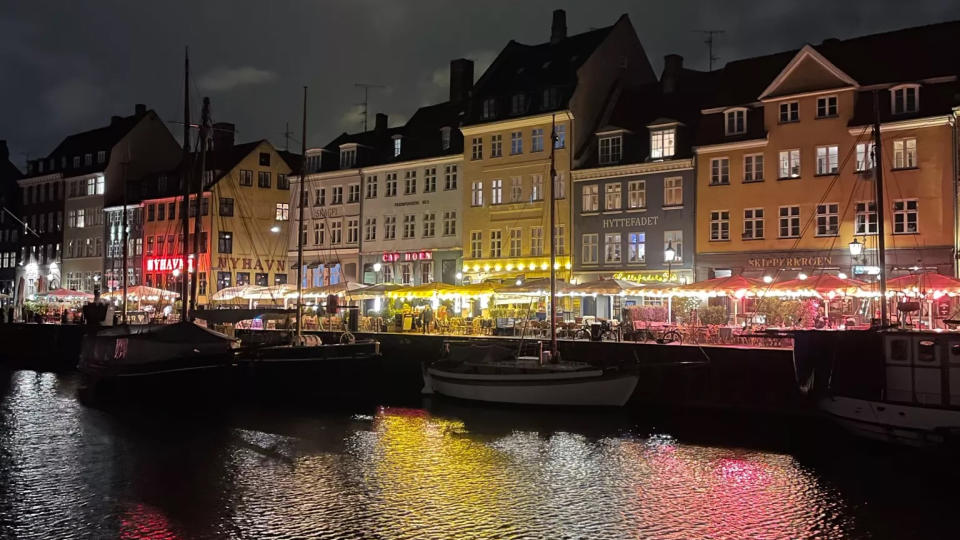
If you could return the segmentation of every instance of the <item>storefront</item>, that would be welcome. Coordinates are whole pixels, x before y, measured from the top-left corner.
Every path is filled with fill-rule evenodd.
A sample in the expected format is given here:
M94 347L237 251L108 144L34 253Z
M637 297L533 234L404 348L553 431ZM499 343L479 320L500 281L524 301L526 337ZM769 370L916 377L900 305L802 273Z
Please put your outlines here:
M457 277L461 252L457 249L441 250L395 251L387 251L377 254L362 255L363 282L368 284L391 283L406 285L418 285L436 282L447 283L453 285L457 284Z

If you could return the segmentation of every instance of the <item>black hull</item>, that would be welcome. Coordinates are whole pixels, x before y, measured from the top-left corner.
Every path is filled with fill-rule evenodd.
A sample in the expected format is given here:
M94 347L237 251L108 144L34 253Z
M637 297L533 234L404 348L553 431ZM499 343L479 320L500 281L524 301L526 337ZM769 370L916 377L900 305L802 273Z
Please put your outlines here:
M86 389L96 397L111 397L155 400L171 399L175 400L188 399L223 398L231 393L236 375L236 366L231 355L214 359L207 363L194 363L188 366L180 362L158 363L135 371L119 372L115 371L107 372L82 368L81 373Z

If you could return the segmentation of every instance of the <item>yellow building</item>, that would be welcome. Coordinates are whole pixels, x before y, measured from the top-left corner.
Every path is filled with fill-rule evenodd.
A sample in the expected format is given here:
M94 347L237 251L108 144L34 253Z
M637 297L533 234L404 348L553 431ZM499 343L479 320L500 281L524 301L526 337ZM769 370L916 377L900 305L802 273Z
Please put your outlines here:
M204 198L201 207L201 244L199 260L195 265L198 276L198 305L205 306L215 292L226 287L248 285L270 286L295 282L289 275L295 270L288 259L287 241L289 237L290 207L289 175L299 158L286 152L278 151L266 140L234 145L229 124L217 124L213 148L207 155ZM174 172L157 179L157 187L143 203L145 254L143 258L144 284L178 290L177 280L170 277L181 266L182 232L181 215L177 210L182 204L182 196L178 197L179 173ZM191 208L188 250L192 251L195 208ZM179 239L173 248L173 238Z
M840 41L831 40L796 51L732 62L715 74L717 102L702 112L697 148L697 279L741 274L780 280L820 271L864 277L877 273L877 219L873 162L874 97L878 98L881 122L887 276L923 268L949 274L954 272L956 147L956 66L927 61L905 65L903 60L928 55L932 41L949 45L960 30L958 22ZM863 254L853 258L849 244L855 240L866 247Z
M571 248L570 172L584 156L616 86L653 81L655 77L628 17L623 16L612 26L567 37L564 11L555 10L550 42L531 46L510 42L475 84L461 130L464 136L463 240L463 278L473 282L489 279L511 280L518 276L542 277L549 271L549 207L544 202L550 182L551 128L556 123L557 136L555 162L557 177L554 195L556 202L555 254L562 278L569 279L572 265Z

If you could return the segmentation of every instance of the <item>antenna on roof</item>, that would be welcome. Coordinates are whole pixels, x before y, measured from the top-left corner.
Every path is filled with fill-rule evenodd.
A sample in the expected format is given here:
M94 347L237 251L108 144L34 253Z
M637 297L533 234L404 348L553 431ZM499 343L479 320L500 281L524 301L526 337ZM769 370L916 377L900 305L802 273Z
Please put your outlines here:
M363 115L363 131L366 132L368 128L367 120L368 114L368 95L369 89L382 89L387 87L381 85L362 83L355 83L354 86L361 89L362 98L359 104L362 108L361 114Z
M289 128L289 122L286 122L286 129L284 133L285 143L285 151L289 151L289 143L290 137L292 133Z
M722 34L726 32L723 30L695 30L695 32L701 33L707 36L704 42L708 47L708 71L712 71L713 62L720 58L713 56L714 34Z

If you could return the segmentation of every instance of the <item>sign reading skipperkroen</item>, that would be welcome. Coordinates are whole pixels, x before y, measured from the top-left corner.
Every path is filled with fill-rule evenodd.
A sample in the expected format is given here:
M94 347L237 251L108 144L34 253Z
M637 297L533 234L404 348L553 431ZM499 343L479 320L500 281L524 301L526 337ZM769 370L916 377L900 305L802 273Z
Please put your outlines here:
M747 262L749 267L760 268L781 268L804 267L818 267L829 266L833 264L831 256L813 256L809 257L803 256L794 256L792 257L763 257L749 258Z

